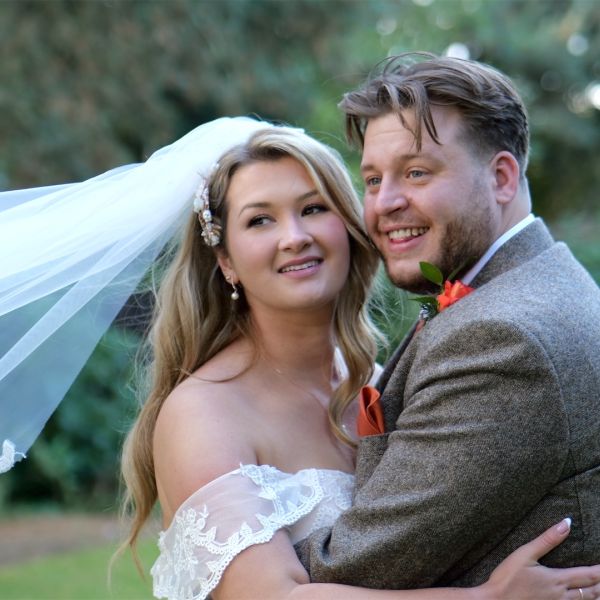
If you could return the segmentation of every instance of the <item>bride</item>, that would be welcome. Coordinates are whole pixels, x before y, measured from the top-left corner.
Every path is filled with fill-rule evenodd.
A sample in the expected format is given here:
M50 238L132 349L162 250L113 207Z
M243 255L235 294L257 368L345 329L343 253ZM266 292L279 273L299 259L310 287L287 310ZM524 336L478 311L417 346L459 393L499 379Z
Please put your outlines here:
M155 597L176 599L227 598L455 598L597 598L600 572L594 568L554 571L537 565L536 559L567 536L567 520L510 557L479 588L400 591L363 589L331 584L311 584L292 546L317 528L329 525L351 502L356 434L357 398L363 385L373 379L377 332L367 314L367 299L378 262L361 224L360 208L344 166L331 150L299 131L263 124L243 143L226 150L199 186L179 248L161 282L150 336L149 387L147 398L123 449L123 472L127 487L126 505L134 515L128 541L132 548L157 499L160 504L164 529L159 539L160 555L152 569Z

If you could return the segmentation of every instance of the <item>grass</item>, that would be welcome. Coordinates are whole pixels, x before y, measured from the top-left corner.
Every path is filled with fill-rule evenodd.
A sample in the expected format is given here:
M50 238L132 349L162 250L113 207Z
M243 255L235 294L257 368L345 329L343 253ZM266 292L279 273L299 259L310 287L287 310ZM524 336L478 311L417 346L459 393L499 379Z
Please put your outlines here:
M147 600L152 598L150 576L144 582L135 568L132 558L126 554L119 559L113 568L111 589L107 582L107 566L115 545L109 545L62 554L34 560L23 564L7 565L0 568L0 599L5 600ZM158 551L154 540L140 542L140 557L147 572L154 561Z

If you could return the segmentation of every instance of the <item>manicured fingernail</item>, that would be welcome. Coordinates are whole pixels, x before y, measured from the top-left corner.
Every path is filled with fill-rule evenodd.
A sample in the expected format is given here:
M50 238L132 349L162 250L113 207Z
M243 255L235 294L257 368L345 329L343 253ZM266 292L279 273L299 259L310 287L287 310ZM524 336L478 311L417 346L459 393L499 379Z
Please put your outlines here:
M557 525L557 531L560 533L565 533L569 531L571 526L572 520L569 516L563 520Z

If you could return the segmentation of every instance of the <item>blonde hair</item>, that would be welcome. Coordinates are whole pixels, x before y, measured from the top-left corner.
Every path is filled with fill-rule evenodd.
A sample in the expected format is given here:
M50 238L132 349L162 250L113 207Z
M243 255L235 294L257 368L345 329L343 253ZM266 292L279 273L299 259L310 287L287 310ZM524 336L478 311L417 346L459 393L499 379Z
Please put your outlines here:
M180 243L175 245L169 256L174 256L164 274L157 294L153 322L146 344L149 358L146 366L148 389L145 402L124 444L122 460L122 472L126 487L123 509L133 517L125 544L131 547L137 560L135 545L141 529L148 518L157 500L157 491L152 448L155 424L164 400L179 383L240 335L252 340L249 308L242 295L236 304L230 301L231 288L218 267L215 250L204 244L197 215L192 213L186 226ZM363 228L360 204L342 160L335 151L300 131L283 128L270 128L254 133L247 143L233 148L222 156L207 185L214 225L221 235L219 248L225 251L227 216L226 195L233 176L240 167L258 161L276 161L285 157L293 158L303 165L323 198L345 223L350 241L350 273L336 302L333 319L333 332L350 374L334 392L329 408L330 426L337 437L347 443L353 443L342 429L341 422L344 411L371 376L377 349L376 340L382 338L368 316L368 300L378 263L378 258Z

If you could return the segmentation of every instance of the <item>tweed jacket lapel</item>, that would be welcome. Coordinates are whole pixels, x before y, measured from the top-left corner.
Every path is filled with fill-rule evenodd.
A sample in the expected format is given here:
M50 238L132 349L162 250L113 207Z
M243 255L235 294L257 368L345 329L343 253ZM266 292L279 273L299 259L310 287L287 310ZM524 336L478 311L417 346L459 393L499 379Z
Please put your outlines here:
M472 287L479 288L498 276L526 262L551 246L555 241L542 221L538 218L499 248L489 261L471 283ZM415 336L416 323L389 360L381 376L377 386L382 394L381 401L386 431L393 431L397 420L404 407L404 387L418 348L418 338L423 332Z
M407 377L414 358L417 346L416 339L416 323L400 345L399 350L392 357L395 361L386 366L386 371L381 375L384 376L390 365L389 376L382 388L381 402L384 418L385 429L387 432L394 430L396 422L404 407L404 389Z
M386 362L384 368L377 381L376 387L381 393L388 384L389 380L395 369L397 364L407 347L415 333L417 325L417 323L414 323L408 332L390 357Z
M555 243L549 231L541 219L537 218L534 222L526 227L502 246L498 250L471 283L472 287L478 288L505 272L525 263L550 247Z
M384 390L394 390L394 396L399 390L403 390L403 386L408 373L408 369L402 369L400 365L410 365L413 360L407 360L408 352L407 350L416 332L417 323L415 323L404 338L387 363L377 382L376 387L382 394L380 402L383 411L385 431L388 432L392 431L403 406L393 400L390 395L386 396ZM388 433L363 437L359 442L359 449L355 471L355 481L354 494L368 481L387 446L387 439ZM398 397L404 397L401 392Z

